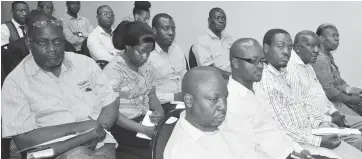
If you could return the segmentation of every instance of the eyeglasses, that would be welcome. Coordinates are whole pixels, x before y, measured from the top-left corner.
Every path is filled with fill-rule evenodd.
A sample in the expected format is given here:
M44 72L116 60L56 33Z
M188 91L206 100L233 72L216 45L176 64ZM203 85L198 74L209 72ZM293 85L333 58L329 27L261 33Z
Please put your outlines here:
M116 15L112 12L101 12L103 13L99 13L99 15L105 15L103 16L107 15L114 16Z
M21 12L29 12L29 9L17 9L14 11Z
M63 26L63 24L61 20L50 20L46 21L38 21L33 23L33 26L38 27L43 27L49 25L49 24L57 26Z
M253 59L248 59L239 57L235 57L233 58L239 59L245 61L254 65L258 65L260 63L266 63L267 62L266 59L261 59L257 60Z
M39 6L37 7L41 8L49 10L54 11L56 10L52 7L50 6L45 6L47 5L43 6Z

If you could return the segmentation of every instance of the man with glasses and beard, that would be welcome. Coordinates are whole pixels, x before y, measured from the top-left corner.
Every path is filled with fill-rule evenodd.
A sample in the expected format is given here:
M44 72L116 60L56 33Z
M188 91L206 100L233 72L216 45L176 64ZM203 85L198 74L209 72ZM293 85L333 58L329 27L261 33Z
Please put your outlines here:
M114 22L114 15L115 17L113 10L107 5L103 5L97 8L97 15L98 25L89 36L87 42L87 46L89 50L91 56L95 61L100 60L111 61L112 58L120 52L116 49L115 49L113 45L111 36L114 29L112 26Z
M26 20L27 28L27 34L25 42L31 53L15 68L5 80L2 90L2 133L3 137L12 137L17 149L22 150L55 139L69 135L84 132L84 133L75 137L63 141L50 144L40 147L54 150L50 157L65 158L115 158L115 151L116 141L110 136L106 134L105 130L109 130L113 125L118 116L117 112L118 108L117 100L117 96L113 91L106 78L97 64L90 58L70 52L65 52L64 46L65 40L61 21L42 13Z

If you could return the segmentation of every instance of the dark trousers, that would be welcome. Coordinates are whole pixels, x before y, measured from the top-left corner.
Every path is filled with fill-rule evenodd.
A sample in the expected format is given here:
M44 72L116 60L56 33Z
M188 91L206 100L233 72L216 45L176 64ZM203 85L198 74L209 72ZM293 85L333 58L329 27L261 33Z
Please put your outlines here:
M136 137L137 132L130 131L121 127L117 125L115 125L111 130L112 135L114 136L118 143L119 144L116 150L116 154L117 158L128 159L150 159L151 157L151 153L150 140L148 140ZM144 116L140 116L140 117L133 119L134 121L139 123L143 120Z
M164 114L166 114L171 111L175 109L176 108L176 104L166 103L161 105L164 111Z

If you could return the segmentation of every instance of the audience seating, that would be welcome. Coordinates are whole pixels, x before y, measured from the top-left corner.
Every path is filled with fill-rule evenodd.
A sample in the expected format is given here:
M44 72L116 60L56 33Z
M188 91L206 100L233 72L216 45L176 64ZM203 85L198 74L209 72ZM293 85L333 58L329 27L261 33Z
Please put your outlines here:
M190 69L194 67L198 66L195 55L194 54L192 50L193 46L193 44L190 48L189 53L189 65Z
M171 136L173 129L177 122L177 121L171 124L166 124L166 122L169 118L174 117L179 118L181 112L185 110L183 109L175 109L166 114L165 115L159 122L156 127L150 145L151 143L152 153L152 159L163 159L163 153L166 145L170 136Z

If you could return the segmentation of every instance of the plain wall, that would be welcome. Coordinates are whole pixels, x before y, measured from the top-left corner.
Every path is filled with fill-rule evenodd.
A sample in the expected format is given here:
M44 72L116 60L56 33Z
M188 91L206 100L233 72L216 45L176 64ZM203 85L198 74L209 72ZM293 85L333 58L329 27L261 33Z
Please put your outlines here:
M334 56L343 78L351 85L358 86L362 86L362 53L361 49L362 41L360 37L362 37L362 2L165 2L152 2L151 12L151 16L163 12L170 14L173 17L176 24L176 38L175 43L180 46L187 55L192 44L196 42L198 36L202 34L207 27L207 20L209 10L214 7L220 7L226 12L227 18L227 24L226 31L231 34L234 40L244 37L256 38L260 43L266 31L272 28L281 28L286 30L291 34L293 39L295 34L302 30L310 30L315 31L320 24L328 22L336 25L340 34L340 45ZM97 27L96 12L97 7L101 5L106 4L112 7L115 14L115 28L125 16L132 13L133 5L134 1L127 1L123 2L111 1L100 2L96 1L82 1L79 14L89 19L94 27ZM11 2L2 1L2 5L1 22L11 19ZM58 1L54 2L55 10L54 15L58 18L62 17L66 12L65 2ZM37 2L28 2L31 9L36 7Z

